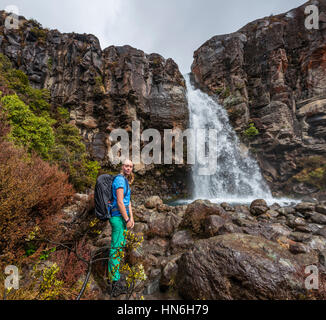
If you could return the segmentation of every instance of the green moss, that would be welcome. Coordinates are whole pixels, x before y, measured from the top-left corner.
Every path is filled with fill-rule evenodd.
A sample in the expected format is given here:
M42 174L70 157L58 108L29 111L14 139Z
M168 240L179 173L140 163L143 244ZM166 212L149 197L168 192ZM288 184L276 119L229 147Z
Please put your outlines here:
M294 176L293 179L299 182L303 182L311 185L316 187L320 190L326 190L326 158L322 156L312 156L299 161L299 166L303 167L299 173Z
M243 132L246 137L254 137L258 135L259 135L259 130L255 127L254 123L250 123L249 126L250 127Z
M97 76L95 79L95 83L94 94L97 95L103 94L105 93L105 89L103 81L103 78L101 76Z
M34 36L40 40L45 40L47 36L47 33L45 29L42 29L38 27L33 27L31 30L31 31L34 35Z
M216 94L219 95L224 91L224 88L222 87L218 87L215 91Z
M47 65L49 70L52 71L53 65L53 60L51 56L48 60Z
M238 97L233 95L229 95L224 101L223 103L226 108L227 108L240 104L245 101L244 100L243 97Z
M226 99L227 98L231 95L231 91L229 87L227 87L221 92L220 96L222 99Z

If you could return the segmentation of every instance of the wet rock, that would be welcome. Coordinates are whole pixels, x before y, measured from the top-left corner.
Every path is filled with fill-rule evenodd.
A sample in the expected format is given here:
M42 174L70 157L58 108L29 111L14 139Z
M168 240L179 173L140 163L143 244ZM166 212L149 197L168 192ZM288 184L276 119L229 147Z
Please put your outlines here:
M319 224L325 225L326 223L326 215L315 212L315 213L312 214L310 218L311 221L316 223Z
M191 247L194 243L194 241L191 235L190 231L186 230L182 230L175 233L172 238L170 244L172 251L173 254L182 251Z
M289 251L294 254L308 253L310 251L308 246L304 245L305 244L294 242L296 243L291 243L289 246Z
M291 229L286 226L279 223L273 223L275 224L271 224L268 226L270 230L271 234L271 238L276 238L280 236L284 236L286 237L290 235L291 233Z
M316 250L320 252L325 250L326 248L326 239L320 236L312 236L310 240L305 243L311 248L311 249Z
M234 209L232 206L225 202L224 202L220 204L222 208L226 211L235 211L235 207Z
M215 215L226 218L229 217L225 210L221 206L214 204L207 200L203 201L204 200L197 200L188 206L183 219L180 225L180 228L185 229L190 229L194 232L198 234L205 234L205 219L211 215Z
M218 234L216 235L221 235L231 233L243 233L242 229L234 224L230 222L226 222L220 229L219 227Z
M269 210L269 206L268 208L266 201L262 199L257 199L252 202L250 206L250 211L254 216L258 216L265 213Z
M279 209L276 210L281 214L279 215L281 215L286 217L291 214L295 213L295 209L291 207L283 207Z
M148 225L146 223L136 222L134 227L133 232L136 233L146 234L148 230Z
M307 223L304 219L292 216L293 217L288 217L287 221L287 225L292 228L300 227L302 226L306 226L307 224Z
M306 233L298 232L292 232L288 237L292 240L298 242L305 242L309 241L312 237L312 235Z
M225 219L221 218L220 216L212 215L207 217L204 223L205 233L207 235L211 237L218 235L221 228L225 223L226 222Z
M250 216L250 210L248 206L246 205L236 205L234 208L236 212L239 212L244 214L248 216Z
M323 214L325 214L326 216L326 206L324 205L319 204L318 206L317 204L315 208L316 212Z
M243 234L231 234L198 241L193 249L182 255L179 261L179 271L177 277L179 294L186 299L228 299L296 299L305 292L302 284L303 278L299 276L303 266L299 258L277 244L262 238Z
M297 226L295 229L295 231L309 233L313 234L318 233L318 232L322 227L322 226L315 224L310 223L310 224L303 225L301 226Z
M160 280L160 282L161 286L166 287L173 286L176 280L176 278L178 271L178 265L177 263L181 256L182 255L177 255L173 257L164 265L162 272L162 276Z
M270 210L276 211L278 209L282 207L277 203L275 203L270 206Z
M181 221L181 218L174 214L170 212L169 214L156 212L152 214L151 215L148 220L148 228L147 235L151 237L156 236L167 238L171 237L172 235L178 227Z
M316 232L316 235L322 236L322 237L326 238L326 227L324 227L320 229Z
M273 218L277 218L279 216L279 212L274 210L268 210L265 214L269 217L273 219Z
M295 209L295 210L301 213L306 217L310 217L315 211L315 204L313 203L303 202L298 204L294 207Z
M145 207L149 209L153 209L157 208L157 206L162 205L163 205L163 201L158 196L154 196L149 198L145 201Z
M251 216L249 210L247 214L247 212L238 211L234 211L236 212L231 212L230 214L232 221L245 220L254 222L255 220L256 222L255 217Z

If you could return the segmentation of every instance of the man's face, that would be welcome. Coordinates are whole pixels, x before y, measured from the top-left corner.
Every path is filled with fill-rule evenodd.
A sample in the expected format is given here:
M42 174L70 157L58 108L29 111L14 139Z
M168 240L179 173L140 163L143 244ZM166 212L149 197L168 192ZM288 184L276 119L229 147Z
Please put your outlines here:
M125 175L128 175L132 172L133 168L133 164L128 162L129 163L124 164L122 168L123 168L123 171Z

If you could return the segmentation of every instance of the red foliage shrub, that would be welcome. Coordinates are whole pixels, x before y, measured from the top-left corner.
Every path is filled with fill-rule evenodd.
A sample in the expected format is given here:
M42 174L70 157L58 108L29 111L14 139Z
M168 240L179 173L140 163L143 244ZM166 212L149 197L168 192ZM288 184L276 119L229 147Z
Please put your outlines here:
M61 250L56 252L52 255L52 259L57 263L60 268L60 272L59 276L60 280L64 280L65 286L72 287L82 276L86 276L87 265L75 255L75 253L67 249ZM90 249L85 240L80 240L76 245L76 251L80 257L87 261L90 259Z
M34 228L36 224L41 228L41 235L51 239L56 239L59 231L55 222L56 216L72 196L74 192L72 187L68 182L68 178L66 174L59 170L56 166L52 166L45 162L35 155L29 156L24 149L18 148L14 146L9 142L0 140L0 253L7 254L13 259L16 255L17 250L21 249L22 245L25 243L25 239Z

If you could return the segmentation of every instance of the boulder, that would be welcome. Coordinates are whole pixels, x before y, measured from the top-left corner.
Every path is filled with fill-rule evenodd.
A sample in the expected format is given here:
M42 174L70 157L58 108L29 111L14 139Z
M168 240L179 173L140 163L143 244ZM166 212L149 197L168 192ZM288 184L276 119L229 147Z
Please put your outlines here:
M165 238L170 238L175 231L178 227L181 221L181 218L174 214L170 212L171 213L165 213L153 212L155 213L151 214L148 220L148 226L147 235L151 237L157 236Z
M198 241L191 250L181 256L178 265L177 282L179 293L183 298L195 300L200 299L215 300L224 299L228 300L237 299L297 299L306 293L304 286L303 270L304 266L303 260L298 256L291 254L287 249L283 248L278 244L259 237L241 234L228 234Z
M180 225L180 228L189 229L198 234L205 234L205 221L207 217L213 215L227 218L229 216L226 212L220 205L214 204L207 200L203 201L204 200L197 200L188 206L183 219Z
M163 201L159 198L161 197L155 196L153 196L149 198L145 201L145 207L149 209L156 209L158 205L159 206L163 205Z
M319 213L315 212L311 215L310 220L313 222L318 224L325 225L326 223L326 215Z
M170 246L173 254L177 253L178 252L183 251L186 249L190 248L194 243L194 241L190 232L191 231L186 230L183 230L176 232L173 236L170 242Z
M162 274L160 281L161 286L166 287L174 286L175 282L176 282L176 278L178 271L178 266L177 261L180 259L181 255L175 255L170 258L163 267Z
M210 236L208 237L213 237L219 234L220 229L223 227L226 221L222 217L214 215L213 215L206 217L204 224L205 231L205 235Z
M315 208L316 212L326 215L326 206L321 204L317 205L316 206Z
M254 216L258 216L263 214L267 212L269 209L265 200L261 199L257 199L252 202L250 206L250 211Z

